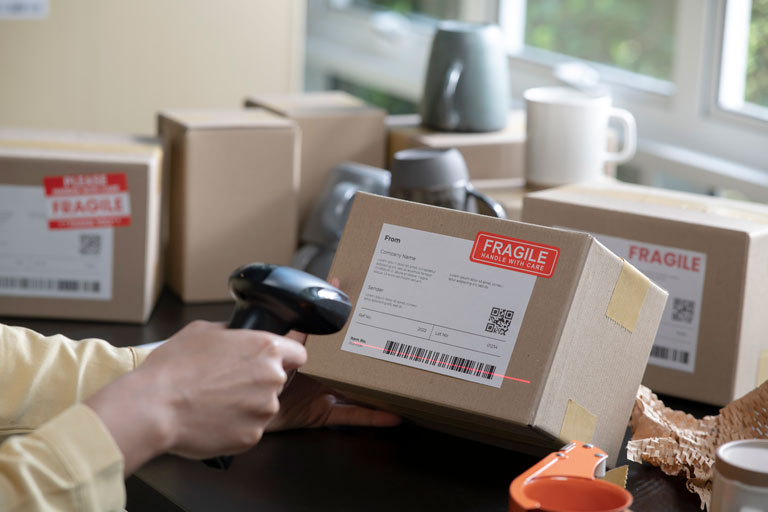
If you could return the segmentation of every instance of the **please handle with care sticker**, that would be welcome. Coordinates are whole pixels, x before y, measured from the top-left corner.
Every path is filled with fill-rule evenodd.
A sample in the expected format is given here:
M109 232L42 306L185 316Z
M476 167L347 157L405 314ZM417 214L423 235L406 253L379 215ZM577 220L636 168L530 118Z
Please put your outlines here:
M129 226L131 221L130 199L128 189L126 175L122 173L95 173L44 177L44 183L49 229L79 229Z

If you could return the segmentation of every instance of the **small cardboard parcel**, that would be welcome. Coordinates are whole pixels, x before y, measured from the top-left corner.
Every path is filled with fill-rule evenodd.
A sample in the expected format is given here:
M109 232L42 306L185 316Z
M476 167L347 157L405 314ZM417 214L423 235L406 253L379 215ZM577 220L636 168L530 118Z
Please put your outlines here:
M613 182L565 186L529 194L524 198L523 221L544 225L564 227L589 232L618 255L625 258L670 293L670 297L642 382L654 391L722 406L748 392L768 377L768 367L760 362L768 347L768 207L764 205Z
M116 135L0 129L0 315L145 323L151 313L162 286L161 210L163 190L162 177L163 153L157 140Z
M349 397L392 410L444 431L539 454L572 439L593 442L608 452L610 463L615 463L633 403L668 295L634 268L586 234L531 225L393 199L358 193L329 275L337 277L355 305L345 329L334 335L308 339L308 363L301 371L346 393Z

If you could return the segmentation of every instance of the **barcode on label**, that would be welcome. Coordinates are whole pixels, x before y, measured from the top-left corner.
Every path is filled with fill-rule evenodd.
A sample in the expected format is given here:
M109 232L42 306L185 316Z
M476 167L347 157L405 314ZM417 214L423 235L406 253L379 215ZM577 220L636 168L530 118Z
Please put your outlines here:
M653 346L651 350L651 357L654 357L681 363L687 364L689 360L689 352L660 346Z
M674 298L673 303L672 320L688 323L692 323L694 314L695 302L691 300L679 298Z
M488 321L486 325L485 331L491 333L506 335L510 327L512 319L514 315L514 311L497 307L493 307L491 310Z
M383 353L441 368L447 368L451 370L480 377L491 380L496 369L496 365L491 365L423 348L391 341L387 341L385 345Z
M101 286L100 281L91 281L56 279L35 278L21 277L8 277L0 276L0 289L6 289L38 291L82 292L85 293L99 293Z
M101 254L101 241L102 239L100 235L86 234L80 234L80 242L79 253L82 255L97 255Z

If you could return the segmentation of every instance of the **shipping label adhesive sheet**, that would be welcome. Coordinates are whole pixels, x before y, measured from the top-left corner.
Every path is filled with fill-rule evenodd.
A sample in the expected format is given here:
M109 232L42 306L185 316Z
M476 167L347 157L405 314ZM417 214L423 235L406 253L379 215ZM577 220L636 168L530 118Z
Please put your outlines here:
M43 186L0 185L0 296L102 300L111 300L112 291L113 228L75 229L50 229L46 211L47 205Z
M617 255L624 258L659 286L668 292L669 296L649 359L649 364L693 373L695 366L701 305L706 268L706 254L694 251L592 233L598 240Z
M537 276L531 274L472 261L473 241L384 223L342 347L346 351L495 387L501 386Z

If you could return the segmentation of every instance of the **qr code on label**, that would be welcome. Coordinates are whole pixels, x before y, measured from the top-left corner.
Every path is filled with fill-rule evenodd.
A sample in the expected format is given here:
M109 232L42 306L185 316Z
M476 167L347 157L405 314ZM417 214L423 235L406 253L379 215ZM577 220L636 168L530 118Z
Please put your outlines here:
M99 255L101 252L101 236L93 234L80 234L80 240L79 253L82 255Z
M514 315L514 311L497 307L492 307L490 314L485 330L486 332L503 335L506 335L511 324L512 319Z
M695 304L695 301L680 298L674 298L673 303L672 320L692 324Z

